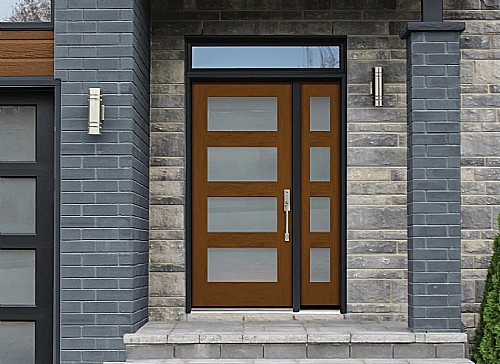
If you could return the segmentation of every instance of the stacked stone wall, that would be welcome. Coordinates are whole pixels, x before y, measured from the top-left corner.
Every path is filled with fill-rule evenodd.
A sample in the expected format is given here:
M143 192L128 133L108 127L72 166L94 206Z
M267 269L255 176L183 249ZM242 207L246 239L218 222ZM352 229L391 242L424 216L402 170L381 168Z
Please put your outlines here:
M478 312L482 296L488 263L491 255L493 238L497 230L497 216L500 211L500 2L493 0L471 0L467 1L448 1L444 16L448 20L462 20L466 22L466 29L462 36L462 221L462 319L470 334L478 322Z
M157 1L153 2L152 23L151 136L150 317L154 320L185 319L185 242L184 238L185 134L184 36L196 34L213 35L348 35L348 96L347 100L348 180L348 317L370 319L405 320L407 312L406 149L406 44L397 37L404 22L420 20L420 0L397 0L357 1L331 0L298 1L263 0ZM445 0L445 19L467 21L467 30L462 36L462 156L462 200L463 320L468 327L475 326L485 273L491 250L491 239L495 232L495 217L499 209L500 173L499 125L500 91L500 5L494 0ZM384 66L384 108L375 108L368 89L373 66Z
M207 1L175 2L157 1L153 3L152 44L151 175L150 294L150 316L155 320L183 319L185 310L184 215L185 161L185 134L184 35L200 34L211 35L348 35L348 262L348 310L357 318L380 319L405 319L407 298L406 263L406 60L405 42L398 37L400 27L407 21L420 19L418 2L388 0L351 2L347 1L292 1L260 0L256 1ZM375 108L369 90L373 66L384 66L385 94L383 108Z

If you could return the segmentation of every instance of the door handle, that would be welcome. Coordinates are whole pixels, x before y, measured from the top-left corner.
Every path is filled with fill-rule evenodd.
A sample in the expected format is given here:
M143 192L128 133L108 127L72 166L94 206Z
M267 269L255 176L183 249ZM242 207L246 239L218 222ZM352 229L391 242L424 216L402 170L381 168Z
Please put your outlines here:
M285 222L285 234L284 238L285 242L289 242L290 241L289 232L289 212L291 212L290 193L290 189L285 189L284 192L284 202Z

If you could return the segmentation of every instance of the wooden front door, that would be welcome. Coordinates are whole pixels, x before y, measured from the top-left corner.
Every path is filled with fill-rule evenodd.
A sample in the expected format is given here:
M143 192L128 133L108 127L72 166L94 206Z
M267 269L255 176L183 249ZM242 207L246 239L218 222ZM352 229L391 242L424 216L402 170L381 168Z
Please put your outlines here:
M339 137L338 85L320 85L304 84L302 88L302 115L297 118L305 129L301 133L301 160L292 161L292 83L264 83L240 84L194 83L192 90L192 307L292 307L292 248L295 243L302 247L302 278L302 291L301 300L304 305L339 305L339 300L338 213L339 197ZM301 201L296 203L311 212L300 214L291 201L294 168L297 188L304 184ZM302 219L300 236L293 234L292 212ZM323 289L332 289L337 293L320 294ZM317 118L329 120L321 120L316 132ZM302 169L297 173L299 163Z

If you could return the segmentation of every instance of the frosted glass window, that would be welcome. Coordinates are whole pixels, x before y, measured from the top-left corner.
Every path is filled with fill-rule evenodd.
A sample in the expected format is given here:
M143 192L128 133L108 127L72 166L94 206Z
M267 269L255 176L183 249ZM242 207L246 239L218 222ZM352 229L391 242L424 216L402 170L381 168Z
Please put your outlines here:
M51 22L51 0L32 0L28 2L27 1L11 0L2 0L0 3L0 22L33 22L37 23L44 22ZM31 4L35 6L26 5ZM0 364L3 364L1 360Z
M330 147L310 147L310 181L330 181Z
M239 68L253 69L266 68L289 68L293 69L310 68L340 68L339 46L306 46L298 45L284 46L272 45L270 46L192 46L192 68L196 69Z
M0 180L0 233L9 234L35 233L35 204L36 182L35 178L8 178L2 177Z
M277 248L208 248L208 282L277 282Z
M208 131L277 131L277 97L208 97Z
M35 140L36 132L36 106L0 106L0 162L23 161L35 161L35 157L36 144Z
M330 248L310 248L310 282L330 282Z
M310 131L330 131L330 97L310 97Z
M277 232L277 198L273 197L208 197L208 232Z
M277 181L277 148L273 147L210 147L208 150L208 181Z
M0 364L13 364L17 363L22 364L35 364L35 322L16 322L0 321Z
M330 232L330 197L310 197L310 232Z
M35 305L35 252L32 250L0 250L0 305Z

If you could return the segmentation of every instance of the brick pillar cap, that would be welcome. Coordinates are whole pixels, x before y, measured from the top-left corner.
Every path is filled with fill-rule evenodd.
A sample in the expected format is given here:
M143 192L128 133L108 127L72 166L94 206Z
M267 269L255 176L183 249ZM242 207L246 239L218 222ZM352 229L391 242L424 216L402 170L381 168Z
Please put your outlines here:
M465 22L410 22L402 27L399 35L401 39L405 39L409 37L410 33L416 31L420 32L437 31L444 31L448 32L452 31L461 32L465 30Z

